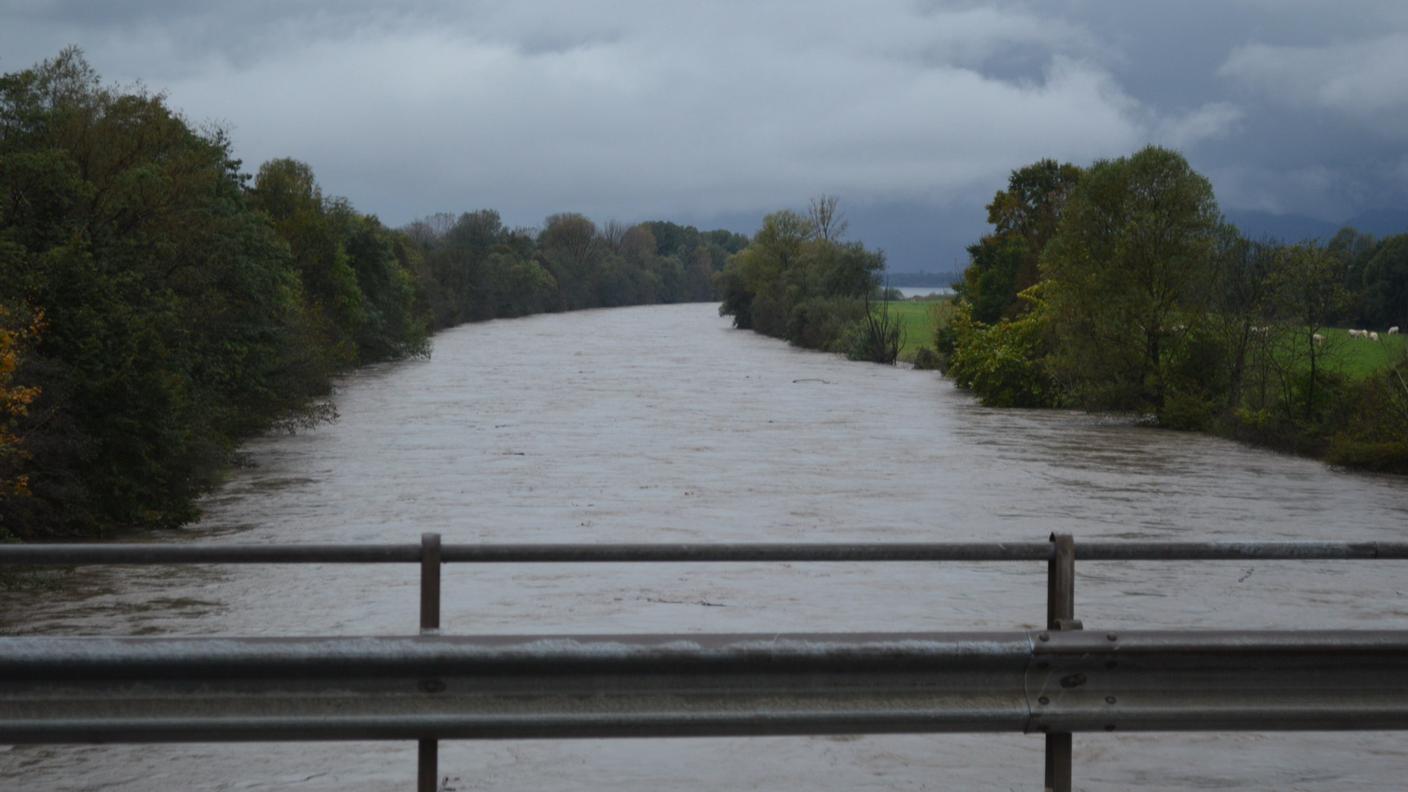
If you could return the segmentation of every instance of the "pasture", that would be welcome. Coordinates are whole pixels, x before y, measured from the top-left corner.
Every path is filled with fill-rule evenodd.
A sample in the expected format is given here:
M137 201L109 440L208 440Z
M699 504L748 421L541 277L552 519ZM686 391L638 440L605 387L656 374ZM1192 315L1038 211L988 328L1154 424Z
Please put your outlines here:
M917 350L923 346L933 347L936 331L941 321L946 320L953 310L953 298L939 298L941 299L893 301L885 304L892 315L898 319L903 329L903 338L900 353L900 360L912 361Z
M1408 352L1408 336L1401 334L1390 336L1381 331L1379 341L1351 337L1346 329L1327 328L1320 331L1326 340L1324 349L1325 355L1323 364L1327 369L1340 372L1352 379L1361 379L1403 358ZM875 305L878 311L883 304L899 320L904 332L900 355L901 360L912 361L917 350L923 346L933 347L936 330L952 313L954 304L952 297L928 300L904 300Z
M1381 331L1379 341L1351 337L1346 329L1331 328L1320 331L1325 338L1326 367L1341 372L1352 379L1361 379L1401 359L1408 351L1408 338L1401 334L1388 336Z

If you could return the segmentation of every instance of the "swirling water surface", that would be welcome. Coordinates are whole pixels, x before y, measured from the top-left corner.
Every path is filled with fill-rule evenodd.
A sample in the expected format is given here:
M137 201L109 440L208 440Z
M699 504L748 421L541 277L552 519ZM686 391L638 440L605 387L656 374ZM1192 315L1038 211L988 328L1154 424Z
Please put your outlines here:
M985 409L933 373L847 362L730 328L710 304L582 312L469 325L439 334L432 358L372 367L345 378L335 398L341 419L314 431L261 439L246 446L249 463L204 501L205 519L159 542L414 542L423 531L439 531L447 542L1039 541L1055 530L1083 539L1206 540L1404 540L1408 530L1408 486L1402 479L1356 474L1210 437L1138 427L1113 416ZM1002 629L1033 627L1045 618L1041 564L447 566L443 615L447 633L587 633ZM1009 790L1038 788L1042 763L1039 737L958 735L746 739L454 742L440 748L446 790ZM416 623L416 569L386 566L83 568L7 595L0 607L3 634L282 636L413 633ZM1081 564L1077 612L1089 628L1408 628L1408 563L1224 563ZM0 790L377 790L409 787L415 768L414 745L361 744L0 747ZM1402 736L1381 734L1078 735L1075 784L1082 789L1378 790L1399 787L1408 762Z

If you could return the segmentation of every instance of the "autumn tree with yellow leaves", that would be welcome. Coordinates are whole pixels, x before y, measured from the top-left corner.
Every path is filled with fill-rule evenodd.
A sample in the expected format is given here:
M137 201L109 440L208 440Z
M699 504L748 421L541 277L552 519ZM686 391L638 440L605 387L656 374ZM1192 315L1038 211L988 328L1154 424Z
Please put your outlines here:
M21 437L16 432L16 421L27 414L29 406L40 393L39 387L14 385L14 377L20 362L22 352L38 333L42 324L42 315L36 316L33 320L18 327L13 326L13 313L0 306L0 498L24 496L28 494L28 477L18 470L26 456Z

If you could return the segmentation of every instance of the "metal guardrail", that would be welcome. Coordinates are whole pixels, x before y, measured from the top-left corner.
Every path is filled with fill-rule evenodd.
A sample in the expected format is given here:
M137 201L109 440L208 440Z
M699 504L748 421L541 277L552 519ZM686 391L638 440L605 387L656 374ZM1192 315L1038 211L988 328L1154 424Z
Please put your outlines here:
M421 636L405 638L0 638L0 743L248 741L387 739L419 742L419 790L437 788L439 739L472 739L971 732L1045 732L1047 790L1071 789L1071 735L1080 731L1408 730L1408 631L1178 632L1086 632L1074 615L1075 560L1215 560L1408 559L1408 543L1082 543L1054 534L1049 543L800 545L447 545L428 533L420 545L300 546L101 545L0 545L0 566L101 564L420 563ZM440 636L440 571L445 563L1023 561L1048 561L1047 630L1023 632L858 634L617 636Z
M593 563L666 562L670 563L793 562L1003 562L1052 560L1055 553L1054 539L1050 542L1006 543L688 544L544 544L440 545L440 563ZM96 544L0 545L0 565L285 564L324 563L331 564L421 563L424 548L422 543L345 545L325 544L281 545ZM1083 542L1075 550L1076 561L1301 560L1408 559L1408 542Z

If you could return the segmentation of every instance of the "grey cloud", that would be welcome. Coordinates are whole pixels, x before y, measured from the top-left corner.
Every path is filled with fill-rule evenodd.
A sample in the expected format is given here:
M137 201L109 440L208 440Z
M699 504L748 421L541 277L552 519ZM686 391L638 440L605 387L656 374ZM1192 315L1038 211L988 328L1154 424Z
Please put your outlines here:
M1408 120L1408 83L1403 78L1408 72L1408 34L1398 33L1373 38L1315 46L1277 46L1255 43L1236 48L1222 67L1221 73L1261 92L1272 101L1308 106L1353 117L1395 136L1408 135L1403 122Z
M1213 102L1200 106L1185 114L1166 118L1158 125L1153 136L1155 142L1178 149L1188 149L1208 140L1228 137L1234 133L1246 115L1240 107L1227 102Z
M145 81L193 118L228 122L240 155L252 166L274 156L294 156L312 163L326 189L395 224L432 211L498 206L511 223L534 224L549 212L576 209L604 219L748 217L828 191L857 206L914 207L951 226L935 259L946 262L982 230L983 205L1013 168L1048 155L1082 164L1156 142L1179 147L1213 180L1223 204L1345 217L1360 209L1408 202L1404 189L1402 71L1408 4L1365 0L1328 7L1302 0L1193 0L1175 5L1098 0L913 3L908 0L672 3L625 0L609 7L569 2L354 0L315 2L159 2L0 2L0 69L19 69L77 42L104 75L117 82ZM906 250L895 226L877 223L873 243ZM1395 137L1381 133L1396 118Z

